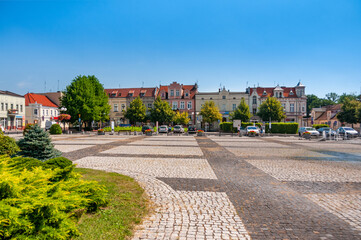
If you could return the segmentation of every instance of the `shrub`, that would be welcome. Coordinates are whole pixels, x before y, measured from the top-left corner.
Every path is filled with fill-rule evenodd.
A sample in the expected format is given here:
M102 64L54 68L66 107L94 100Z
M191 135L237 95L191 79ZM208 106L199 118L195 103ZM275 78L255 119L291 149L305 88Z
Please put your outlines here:
M35 123L29 130L25 135L24 138L18 141L18 144L21 150L18 154L27 157L32 157L41 160L45 160L61 156L61 152L55 149L48 134L37 125Z
M290 134L297 134L298 127L298 123L272 123L271 130L269 128L269 123L266 123L266 132L269 133L273 133Z
M224 132L234 132L233 122L223 122L221 123L220 124L220 130L222 130Z
M14 159L0 155L0 239L71 239L80 235L76 227L77 222L83 213L94 211L107 204L107 197L105 188L96 182L81 180L80 175L73 172L69 166L63 169L58 168L54 169L45 169L42 167L34 167L29 170L20 168L14 166ZM64 170L68 171L68 177L60 179L56 182L57 177L62 174ZM22 163L29 161L29 159L21 159L21 157L16 157L15 162ZM38 160L32 158L33 163L37 161L40 164L46 164Z
M318 129L324 127L329 127L329 125L327 124L313 124L312 127L316 129Z
M50 134L61 134L62 132L62 130L59 124L53 124L50 128Z
M53 169L55 168L59 168L63 169L69 166L73 165L72 161L64 157L55 157L57 158L50 159L44 162L45 166L48 166Z
M0 155L2 155L6 154L10 156L14 155L15 154L20 151L20 150L14 139L8 136L0 135Z

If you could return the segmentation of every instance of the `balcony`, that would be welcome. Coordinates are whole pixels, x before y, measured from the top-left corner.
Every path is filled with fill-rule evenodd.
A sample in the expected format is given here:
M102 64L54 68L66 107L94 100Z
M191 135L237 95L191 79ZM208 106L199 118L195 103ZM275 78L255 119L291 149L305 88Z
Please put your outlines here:
M9 109L8 112L9 117L10 116L14 116L18 114L19 112L19 110L15 109Z

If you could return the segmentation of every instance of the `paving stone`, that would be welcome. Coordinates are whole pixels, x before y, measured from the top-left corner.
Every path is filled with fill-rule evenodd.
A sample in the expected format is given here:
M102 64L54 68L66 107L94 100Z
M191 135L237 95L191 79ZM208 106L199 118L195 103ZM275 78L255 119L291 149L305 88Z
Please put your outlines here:
M141 153L144 154L171 155L190 155L201 156L203 155L201 150L197 147L187 147L186 149L179 147L166 147L156 146L150 147L136 146L132 146L128 145L130 146L121 146L105 151L101 152L103 153L114 154L137 154Z

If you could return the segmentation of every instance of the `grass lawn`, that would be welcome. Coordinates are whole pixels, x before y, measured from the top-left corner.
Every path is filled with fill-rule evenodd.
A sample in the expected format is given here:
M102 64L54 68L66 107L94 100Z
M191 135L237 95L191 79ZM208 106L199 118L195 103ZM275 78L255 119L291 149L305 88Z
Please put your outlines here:
M79 231L83 234L78 239L85 239L89 240L94 239L127 239L132 236L135 225L140 223L142 219L148 212L148 205L149 203L143 190L134 179L123 175L90 169L76 168L75 172L82 174L85 180L94 180L105 186L108 191L109 205L105 208L94 214L85 214L82 216L78 225Z

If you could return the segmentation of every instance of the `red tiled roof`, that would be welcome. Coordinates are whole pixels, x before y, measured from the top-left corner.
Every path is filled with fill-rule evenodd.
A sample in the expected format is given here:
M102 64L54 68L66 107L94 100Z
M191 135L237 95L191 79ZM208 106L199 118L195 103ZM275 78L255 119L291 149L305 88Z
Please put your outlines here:
M273 97L274 95L274 91L275 87L269 87L265 88L261 87L257 87L256 90L257 94L261 97ZM283 90L283 94L285 98L298 98L298 96L296 94L296 89L294 88L285 87L281 87ZM254 89L255 88L250 88L250 95L253 93ZM293 95L290 94L290 93L292 89ZM264 91L266 92L266 95L263 95Z
M31 93L27 93L29 94L24 95L25 99L25 105L28 106L31 104L35 103L35 102L44 106L53 107L58 108L58 106L56 105L45 96L43 95Z
M190 95L190 99L193 99L194 98L196 93L197 93L197 89L195 85L182 85L183 93L182 99L183 97L184 99L184 94L185 92L183 91L188 90ZM168 87L170 86L165 85L167 86L160 86L158 94L158 96L161 96L161 92L164 91L167 95L168 91Z
M156 91L157 88L118 88L116 89L104 89L110 98L121 98L130 97L129 94L129 93L133 93L132 97L136 97L140 96L140 93L144 93L144 97L155 97ZM112 96L112 94L116 94L116 96Z

